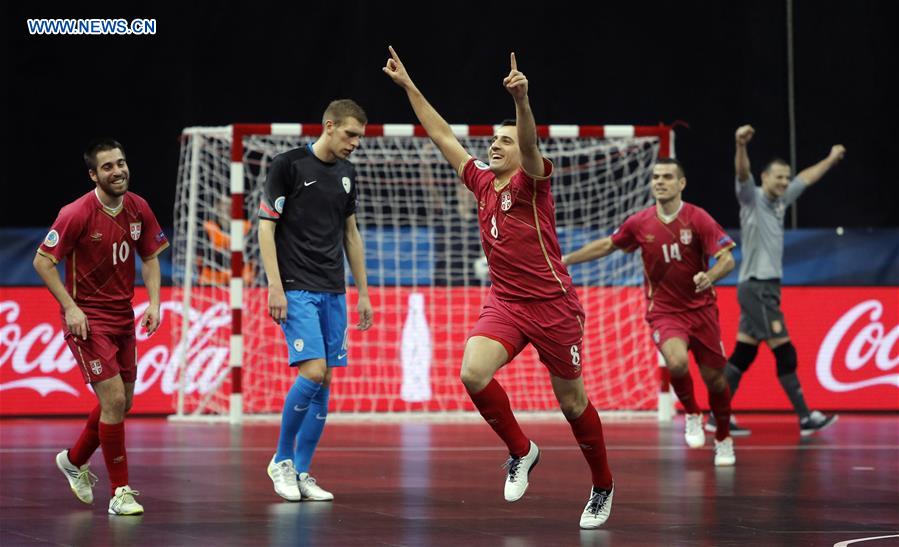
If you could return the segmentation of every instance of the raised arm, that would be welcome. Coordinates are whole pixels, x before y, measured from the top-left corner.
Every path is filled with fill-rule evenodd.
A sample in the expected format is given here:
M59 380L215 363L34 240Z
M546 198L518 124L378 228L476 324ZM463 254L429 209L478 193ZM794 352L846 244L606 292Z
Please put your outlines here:
M599 239L587 244L573 252L565 255L562 258L563 263L567 265L571 265L596 259L605 257L614 252L617 248L612 242L611 236Z
M431 139L454 169L458 169L469 156L453 133L449 125L425 98L415 85L393 47L389 46L390 57L382 69L396 84L406 91L410 103L419 121Z
M811 166L799 172L797 176L809 186L819 181L831 168L842 160L845 155L847 149L842 145L838 144L831 147L830 153L826 158Z
M743 125L736 130L735 137L736 144L735 163L735 172L737 180L744 183L750 176L750 164L747 147L754 134L754 128L750 125Z
M544 173L544 166L542 156L537 145L536 123L528 100L528 81L524 74L518 71L516 58L513 51L510 55L510 73L503 81L504 86L514 99L516 108L516 128L523 169L526 173L542 177Z

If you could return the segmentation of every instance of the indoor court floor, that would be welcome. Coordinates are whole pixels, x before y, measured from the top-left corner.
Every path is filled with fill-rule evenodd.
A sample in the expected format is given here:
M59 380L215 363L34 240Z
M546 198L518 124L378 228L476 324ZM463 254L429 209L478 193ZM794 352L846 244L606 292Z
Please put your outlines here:
M753 429L753 436L736 439L737 465L733 468L714 468L711 434L704 449L688 449L683 440L683 418L663 425L647 421L604 421L605 436L616 487L611 518L601 530L581 531L577 523L590 489L588 469L564 419L522 423L525 431L543 450L525 498L511 505L502 499L505 452L490 428L479 420L454 424L334 422L327 427L311 469L323 487L335 493L335 502L284 502L274 493L266 471L279 432L276 424L224 425L170 423L162 418L134 418L126 424L131 483L147 513L138 517L107 516L108 480L100 452L93 456L92 469L100 478L93 507L78 503L54 463L55 454L74 440L81 430L82 419L7 419L0 421L0 542L1 546L36 545L224 546L228 545L365 546L613 546L674 545L832 546L837 544L864 547L899 545L899 419L896 414L843 414L836 425L810 438L800 438L793 416L764 414L741 416L741 424ZM856 543L852 540L893 536Z

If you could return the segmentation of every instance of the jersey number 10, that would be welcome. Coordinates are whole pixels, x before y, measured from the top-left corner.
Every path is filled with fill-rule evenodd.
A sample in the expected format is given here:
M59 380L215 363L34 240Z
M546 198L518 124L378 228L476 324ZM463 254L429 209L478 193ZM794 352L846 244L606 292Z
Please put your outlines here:
M673 260L682 261L681 253L680 252L678 242L670 245L666 244L663 244L662 247L665 263L669 263Z
M130 253L130 249L129 244L125 241L120 243L116 242L113 243L112 250L113 265L117 265L118 261L124 263L127 259Z

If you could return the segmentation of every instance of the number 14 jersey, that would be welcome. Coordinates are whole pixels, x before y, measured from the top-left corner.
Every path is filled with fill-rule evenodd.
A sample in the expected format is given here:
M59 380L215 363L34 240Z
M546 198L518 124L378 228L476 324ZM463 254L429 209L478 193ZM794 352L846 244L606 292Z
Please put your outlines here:
M642 250L646 295L648 303L647 312L674 313L699 308L716 303L715 287L696 293L693 278L697 273L708 271L708 257L717 258L726 251L734 247L735 243L706 211L699 207L684 202L674 219L667 223L660 218L654 205L629 217L611 237L613 245L627 252L633 252L638 248Z

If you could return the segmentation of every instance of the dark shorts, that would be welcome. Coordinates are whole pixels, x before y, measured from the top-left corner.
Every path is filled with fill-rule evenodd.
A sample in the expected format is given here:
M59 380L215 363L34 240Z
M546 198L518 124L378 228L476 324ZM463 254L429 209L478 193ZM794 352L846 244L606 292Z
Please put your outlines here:
M82 373L85 383L95 383L120 375L124 383L132 383L136 382L137 368L136 338L133 333L120 335L97 333L89 333L86 341L69 333L65 339Z
M780 284L779 280L762 280L750 279L739 284L737 290L738 301L740 306L739 331L759 340L784 337L788 335L783 313L780 308L781 297Z
M535 347L541 361L553 376L571 380L581 377L583 340L585 313L573 288L567 295L554 299L523 302L512 302L500 300L490 291L478 319L468 337L483 336L501 343L508 353L510 362L529 342Z
M720 332L719 315L717 305L710 305L700 308L679 313L649 313L646 318L652 333L652 339L660 351L664 343L671 338L678 338L684 340L699 365L717 369L724 369L727 360Z

